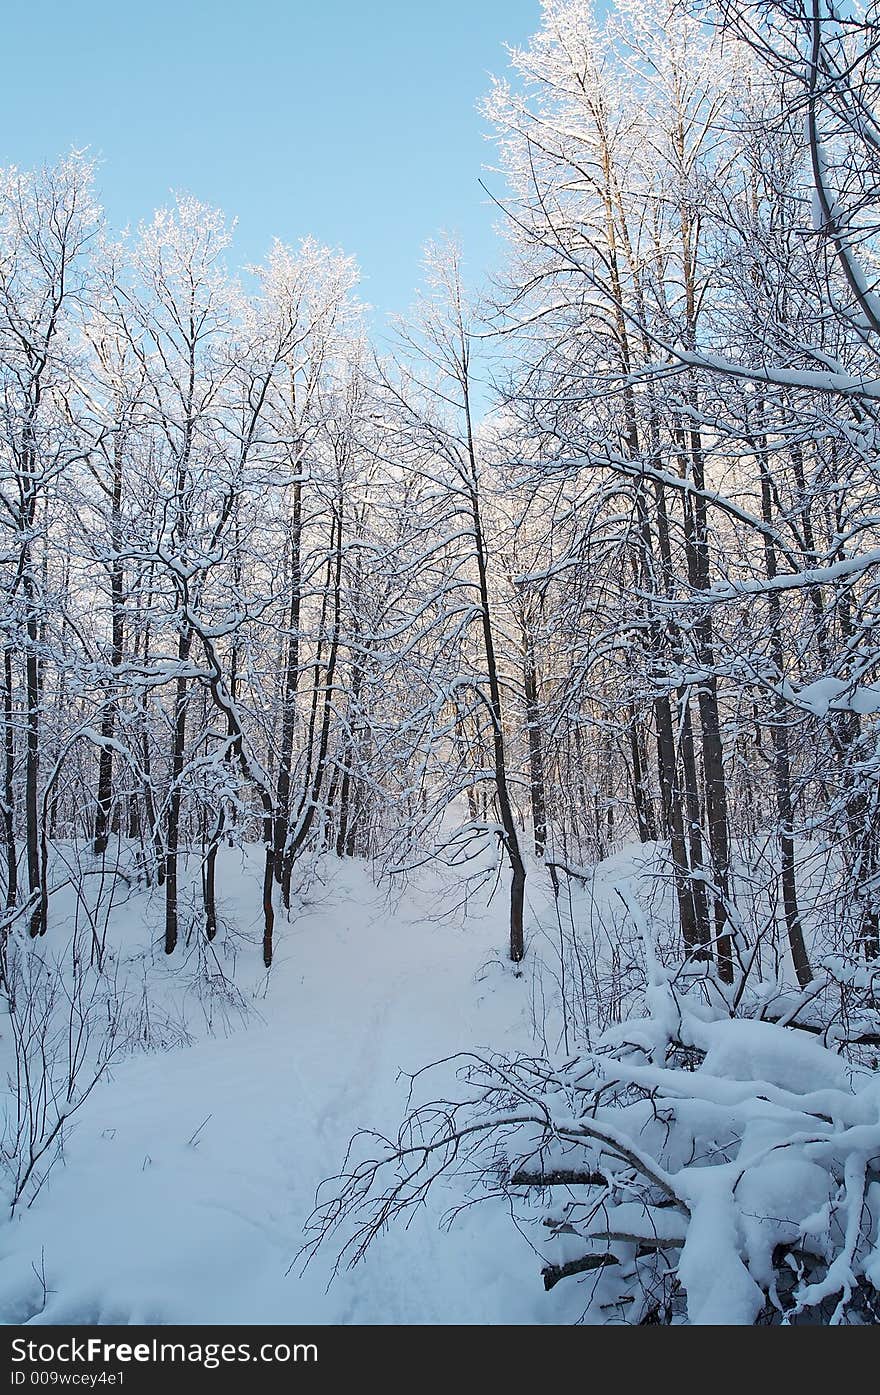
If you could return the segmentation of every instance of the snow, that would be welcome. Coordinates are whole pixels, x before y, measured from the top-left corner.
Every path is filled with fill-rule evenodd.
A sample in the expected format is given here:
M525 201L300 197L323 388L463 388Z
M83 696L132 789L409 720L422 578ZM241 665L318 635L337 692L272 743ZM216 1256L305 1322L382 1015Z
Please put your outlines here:
M794 693L792 689L792 699L799 706L821 717L826 715L831 705L846 691L847 685L842 680L827 676L802 687Z
M64 1155L34 1203L3 1230L0 1263L0 1317L5 1323L488 1323L558 1321L559 1304L543 1294L532 1250L513 1227L504 1206L490 1201L480 1208L480 1226L460 1223L449 1233L438 1226L449 1195L376 1246L361 1267L328 1285L330 1254L300 1276L296 1258L318 1183L340 1166L349 1137L360 1126L396 1128L405 1107L407 1083L398 1073L481 1042L532 1044L524 984L502 969L485 978L479 972L503 941L503 910L469 920L467 933L424 919L425 903L412 899L392 911L359 865L334 863L333 882L320 903L300 910L279 934L278 955L264 999L265 980L255 979L251 1022L227 1036L205 1037L188 1047L126 1059L96 1090L73 1123ZM255 888L251 875L241 878L225 910L246 925L254 918ZM155 911L148 902L127 908L130 930ZM176 974L159 955L155 969L173 987ZM239 973L246 953L259 963L255 946L241 950Z
M796 705L820 717L825 717L829 710L857 712L862 715L868 715L880 710L880 686L873 684L854 685L832 676L826 676L796 690L784 685L784 695Z
M679 1267L679 1274L687 1291L689 1320L693 1325L724 1324L748 1325L753 1323L763 1304L763 1294L738 1254L735 1213L728 1188L718 1186L719 1179L708 1169L701 1173L695 1171L692 1176L696 1197L691 1209L691 1219ZM697 1189L697 1180L710 1184Z
M770 1285L773 1270L772 1259L774 1248L780 1244L794 1244L799 1238L811 1213L818 1214L828 1203L828 1174L818 1165L802 1158L772 1156L764 1160L759 1170L746 1172L736 1189L751 1272L757 1281Z
M850 1077L843 1060L802 1033L793 1032L782 1034L773 1024L758 1021L737 1019L700 1025L700 1046L707 1048L701 1071L735 1081L765 1081L798 1095L809 1095L820 1090L851 1092Z
M805 1305L846 1293L858 1274L877 1275L880 1216L880 1080L874 1071L849 1064L810 1033L729 1015L723 1004L683 991L686 983L663 966L662 921L638 893L655 853L649 846L620 850L573 883L572 919L596 959L586 1033L559 1033L553 994L559 983L551 881L536 865L529 878L529 953L519 970L505 961L506 900L471 895L465 910L440 915L454 872L425 871L392 902L358 861L323 858L288 919L279 915L276 960L267 977L258 958L260 853L223 850L219 862L221 928L210 978L198 938L168 959L161 951L161 893L137 890L112 910L107 964L118 977L146 975L160 1034L172 1045L123 1058L75 1116L60 1160L35 1198L0 1228L0 1320L10 1323L546 1324L606 1320L638 1273L678 1271L689 1323L753 1323L775 1291L780 1244L832 1264L794 1294ZM472 1161L436 1181L425 1202L378 1237L362 1263L330 1280L345 1230L304 1269L299 1254L319 1183L342 1170L349 1140L361 1128L393 1140L412 1101L461 1098L460 1051L487 1081L500 1068L507 1102L492 1107L504 1130L503 1155L510 1170L593 1169L601 1181L553 1186L549 1216L541 1187L515 1185L510 1197L473 1187ZM643 1013L634 994L626 1017L592 1033L606 987L603 942L623 947L640 941L648 980ZM586 1254L611 1257L607 1268L566 1279L544 1293L540 1265L578 1261ZM68 909L30 953L63 953L77 898L65 891ZM701 1057L683 1070L668 1055L671 1042ZM391 1146L375 1135L366 1145L369 1159L384 1157ZM0 1067L12 1065L11 1032L2 1031Z

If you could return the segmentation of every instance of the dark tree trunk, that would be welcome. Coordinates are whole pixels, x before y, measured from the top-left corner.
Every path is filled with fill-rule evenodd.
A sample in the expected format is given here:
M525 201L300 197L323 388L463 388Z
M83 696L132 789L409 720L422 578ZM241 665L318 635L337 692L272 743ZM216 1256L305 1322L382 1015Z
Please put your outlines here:
M3 821L6 850L7 880L6 904L8 910L15 906L18 894L17 847L15 824L15 746L12 650L7 646L4 650L4 737L5 759Z
M291 832L285 852L282 880L282 892L285 906L289 906L292 868L310 833L319 804L321 788L326 774L333 705L333 688L340 641L341 603L341 583L343 552L342 501L340 497L334 512L331 533L331 559L333 566L333 621L324 678L324 696L318 745L312 777L305 787L299 809L296 827ZM310 731L314 729L317 707L319 663L316 663Z
M172 753L164 858L165 890L165 921L164 948L166 954L174 953L178 940L178 910L179 839L182 792L182 778L184 770L187 716L187 676L182 672L176 680ZM193 633L188 623L182 620L178 644L178 664L183 668L189 661Z
M703 882L692 877L675 746L674 728L669 698L656 697L654 704L662 812L665 831L670 843L670 850L683 939L687 951L695 957L705 958L709 940L708 911Z
M117 433L115 445L111 502L111 546L112 554L110 572L111 596L111 648L110 659L111 673L102 713L101 728L102 745L99 756L98 784L94 828L94 851L96 856L102 856L108 845L113 793L113 750L110 742L114 736L118 709L118 692L115 677L123 659L124 634L124 575L120 557L122 542L121 504L122 498L122 444Z
M774 720L771 724L771 738L774 755L774 781L779 831L780 864L783 910L794 969L801 989L805 987L813 977L805 942L798 904L796 868L793 835L793 811L786 703L777 692L773 699ZM767 595L770 624L770 642L771 656L780 685L784 677L784 657L780 598L778 592L770 586ZM767 465L764 439L760 436L757 451L761 474L762 519L767 525L772 524L772 484ZM772 582L778 572L776 550L770 535L764 533L765 568L768 581Z
M524 646L524 684L525 710L528 740L530 789L535 853L538 858L543 857L546 845L547 829L545 794L545 781L538 695L538 686L534 650L530 637L526 635Z
M276 793L276 815L274 833L274 866L276 879L281 883L284 853L289 833L291 782L294 737L296 724L299 671L299 637L301 598L302 483L298 478L293 485L293 495L290 546L290 601L288 619L287 651L282 694L281 737ZM289 904L289 893L284 904Z
M486 549L480 512L478 473L470 422L470 412L467 406L470 477L469 488L480 602L480 614L487 674L492 731L495 785L505 848L511 865L509 956L512 962L518 963L524 958L524 896L526 877L507 780L506 754L503 732L501 694L490 607Z
M682 731L681 761L691 773L681 785L679 759L670 697L664 693L655 697L654 706L663 828L669 841L675 887L684 944L689 954L696 958L707 958L710 935L705 883L702 873L702 859L698 801L696 795L696 770L689 716L687 730ZM674 572L665 490L661 481L656 481L653 488L662 590L669 592ZM649 633L652 652L659 657L666 648L680 654L681 640L674 625L652 615ZM646 588L654 584L654 564L644 499L640 494ZM657 681L663 682L662 672L657 672Z
M640 841L644 843L655 841L657 834L653 801L648 782L648 760L643 727L635 711L631 708L627 731L632 777L632 786L637 825Z
M204 860L203 869L203 897L206 937L209 942L215 939L217 931L216 889L216 860L225 822L224 811L221 806L216 819Z
M702 748L707 831L713 884L714 938L720 977L727 982L732 982L734 968L728 917L730 894L730 859L726 778L714 662L714 639L711 617L705 612L697 617L692 627L697 658L706 675L697 688ZM689 583L696 590L706 591L710 586L707 504L701 492L705 489L703 445L699 430L692 429L680 432L682 471L689 474L697 492L692 495L683 495L685 547ZM698 407L696 388L691 388L690 395L692 414L696 415Z
M352 810L354 782L352 768L359 727L359 706L364 677L363 662L356 662L353 667L348 708L348 734L345 745L343 775L340 783L338 832L336 842L336 856L351 856L349 830L352 823ZM357 627L354 634L355 643L361 639Z
M30 920L30 936L43 935L46 930L46 905L42 894L40 821L39 814L39 761L41 686L38 643L39 637L35 588L29 561L22 581L27 605L27 648L25 657L26 711L25 815L26 823L26 852L29 893L37 896L37 902Z

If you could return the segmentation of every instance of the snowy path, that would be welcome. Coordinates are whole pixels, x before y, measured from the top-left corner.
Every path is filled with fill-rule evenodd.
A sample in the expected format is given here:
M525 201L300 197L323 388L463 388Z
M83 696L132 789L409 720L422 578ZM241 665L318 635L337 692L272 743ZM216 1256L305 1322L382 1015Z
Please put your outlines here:
M541 1289L537 1260L496 1200L468 1212L449 1233L438 1229L437 1219L452 1198L438 1194L432 1209L418 1214L407 1232L395 1231L378 1242L364 1264L325 1290L329 1256L299 1277L292 1265L319 1179L339 1167L348 1138L358 1126L394 1127L400 1118L405 1087L396 1074L464 1047L529 1045L526 983L496 970L481 981L479 969L498 947L499 920L470 921L467 934L389 914L358 869L350 869L348 886L336 885L332 899L284 929L268 998L258 1004L262 1019L227 1038L207 1038L190 1047L126 1060L89 1100L70 1135L64 1166L57 1166L33 1207L0 1233L0 1314L5 1322L483 1323L560 1321L559 1308Z

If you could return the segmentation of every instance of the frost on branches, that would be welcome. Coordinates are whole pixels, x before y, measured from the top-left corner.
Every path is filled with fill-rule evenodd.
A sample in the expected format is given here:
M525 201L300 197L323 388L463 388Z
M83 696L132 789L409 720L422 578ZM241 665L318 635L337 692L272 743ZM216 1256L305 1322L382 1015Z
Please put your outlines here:
M438 1075L446 1086L443 1096L415 1104L394 1140L364 1132L353 1139L344 1173L323 1184L309 1227L308 1256L324 1243L335 1243L341 1264L355 1265L390 1222L407 1221L441 1179L467 1192L448 1212L449 1222L468 1225L473 1202L501 1194L540 1258L545 1290L564 1282L579 1285L568 1312L585 1322L726 1324L873 1323L880 1320L880 1077L876 1071L879 972L863 978L861 1023L849 1041L870 1065L849 1059L826 1043L842 1033L828 1021L824 1029L803 997L787 1007L787 1025L756 1016L733 1018L723 984L707 973L687 975L661 967L637 907L629 902L644 937L649 979L642 1013L604 1032L592 1048L558 1059L467 1054L421 1071L412 1088L422 1097ZM770 1015L780 1002L752 992L744 1006Z
M76 152L44 171L0 170L0 1004L10 1017L0 1036L0 1186L20 1238L70 1185L73 1198L48 1240L73 1236L89 1168L67 1161L113 1099L109 1076L128 1055L187 1051L197 1098L235 1062L253 1134L268 1137L289 1062L309 1062L300 1182L310 1194L368 1088L383 1122L397 1070L489 1038L491 1048L420 1072L399 1139L360 1138L309 1232L357 1260L388 1221L409 1217L439 1179L453 1180L452 1210L486 1194L504 1199L535 1251L546 1312L597 1322L866 1322L877 1319L880 879L880 9L819 0L542 0L534 34L484 101L506 257L501 275L478 295L462 249L430 244L413 312L374 341L354 259L314 241L272 244L261 265L236 275L232 221L188 193L120 237L99 209L94 163ZM198 1116L180 1127L185 1174L199 1197L238 1149L251 1147L215 1214L236 1212L259 1151L243 1127L199 1174L209 1144ZM52 1255L33 1300L10 1278L13 1311L95 1312L53 1288ZM457 1010L479 976L481 930L499 958L479 1001L511 1012L468 1018ZM198 1037L241 1026L222 1068L205 1066ZM319 900L341 945L338 959L322 958L311 938ZM156 1180L151 1218L180 1211L172 1184ZM328 1050L325 1023L376 1027ZM266 1006L270 1049L260 1056L248 1014ZM156 1303L178 1321L198 1283ZM382 1035L396 1012L406 1017L399 1054Z

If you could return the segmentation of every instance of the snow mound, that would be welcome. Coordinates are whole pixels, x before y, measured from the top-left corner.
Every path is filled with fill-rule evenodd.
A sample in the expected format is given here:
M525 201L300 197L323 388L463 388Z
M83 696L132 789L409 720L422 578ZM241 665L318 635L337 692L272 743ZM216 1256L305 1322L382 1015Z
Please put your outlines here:
M707 1051L701 1069L709 1074L735 1081L765 1081L796 1094L805 1095L820 1090L837 1090L852 1093L849 1070L842 1058L812 1039L808 1034L796 1030L782 1031L774 1024L752 1020L734 1019L700 1024L700 1045Z

